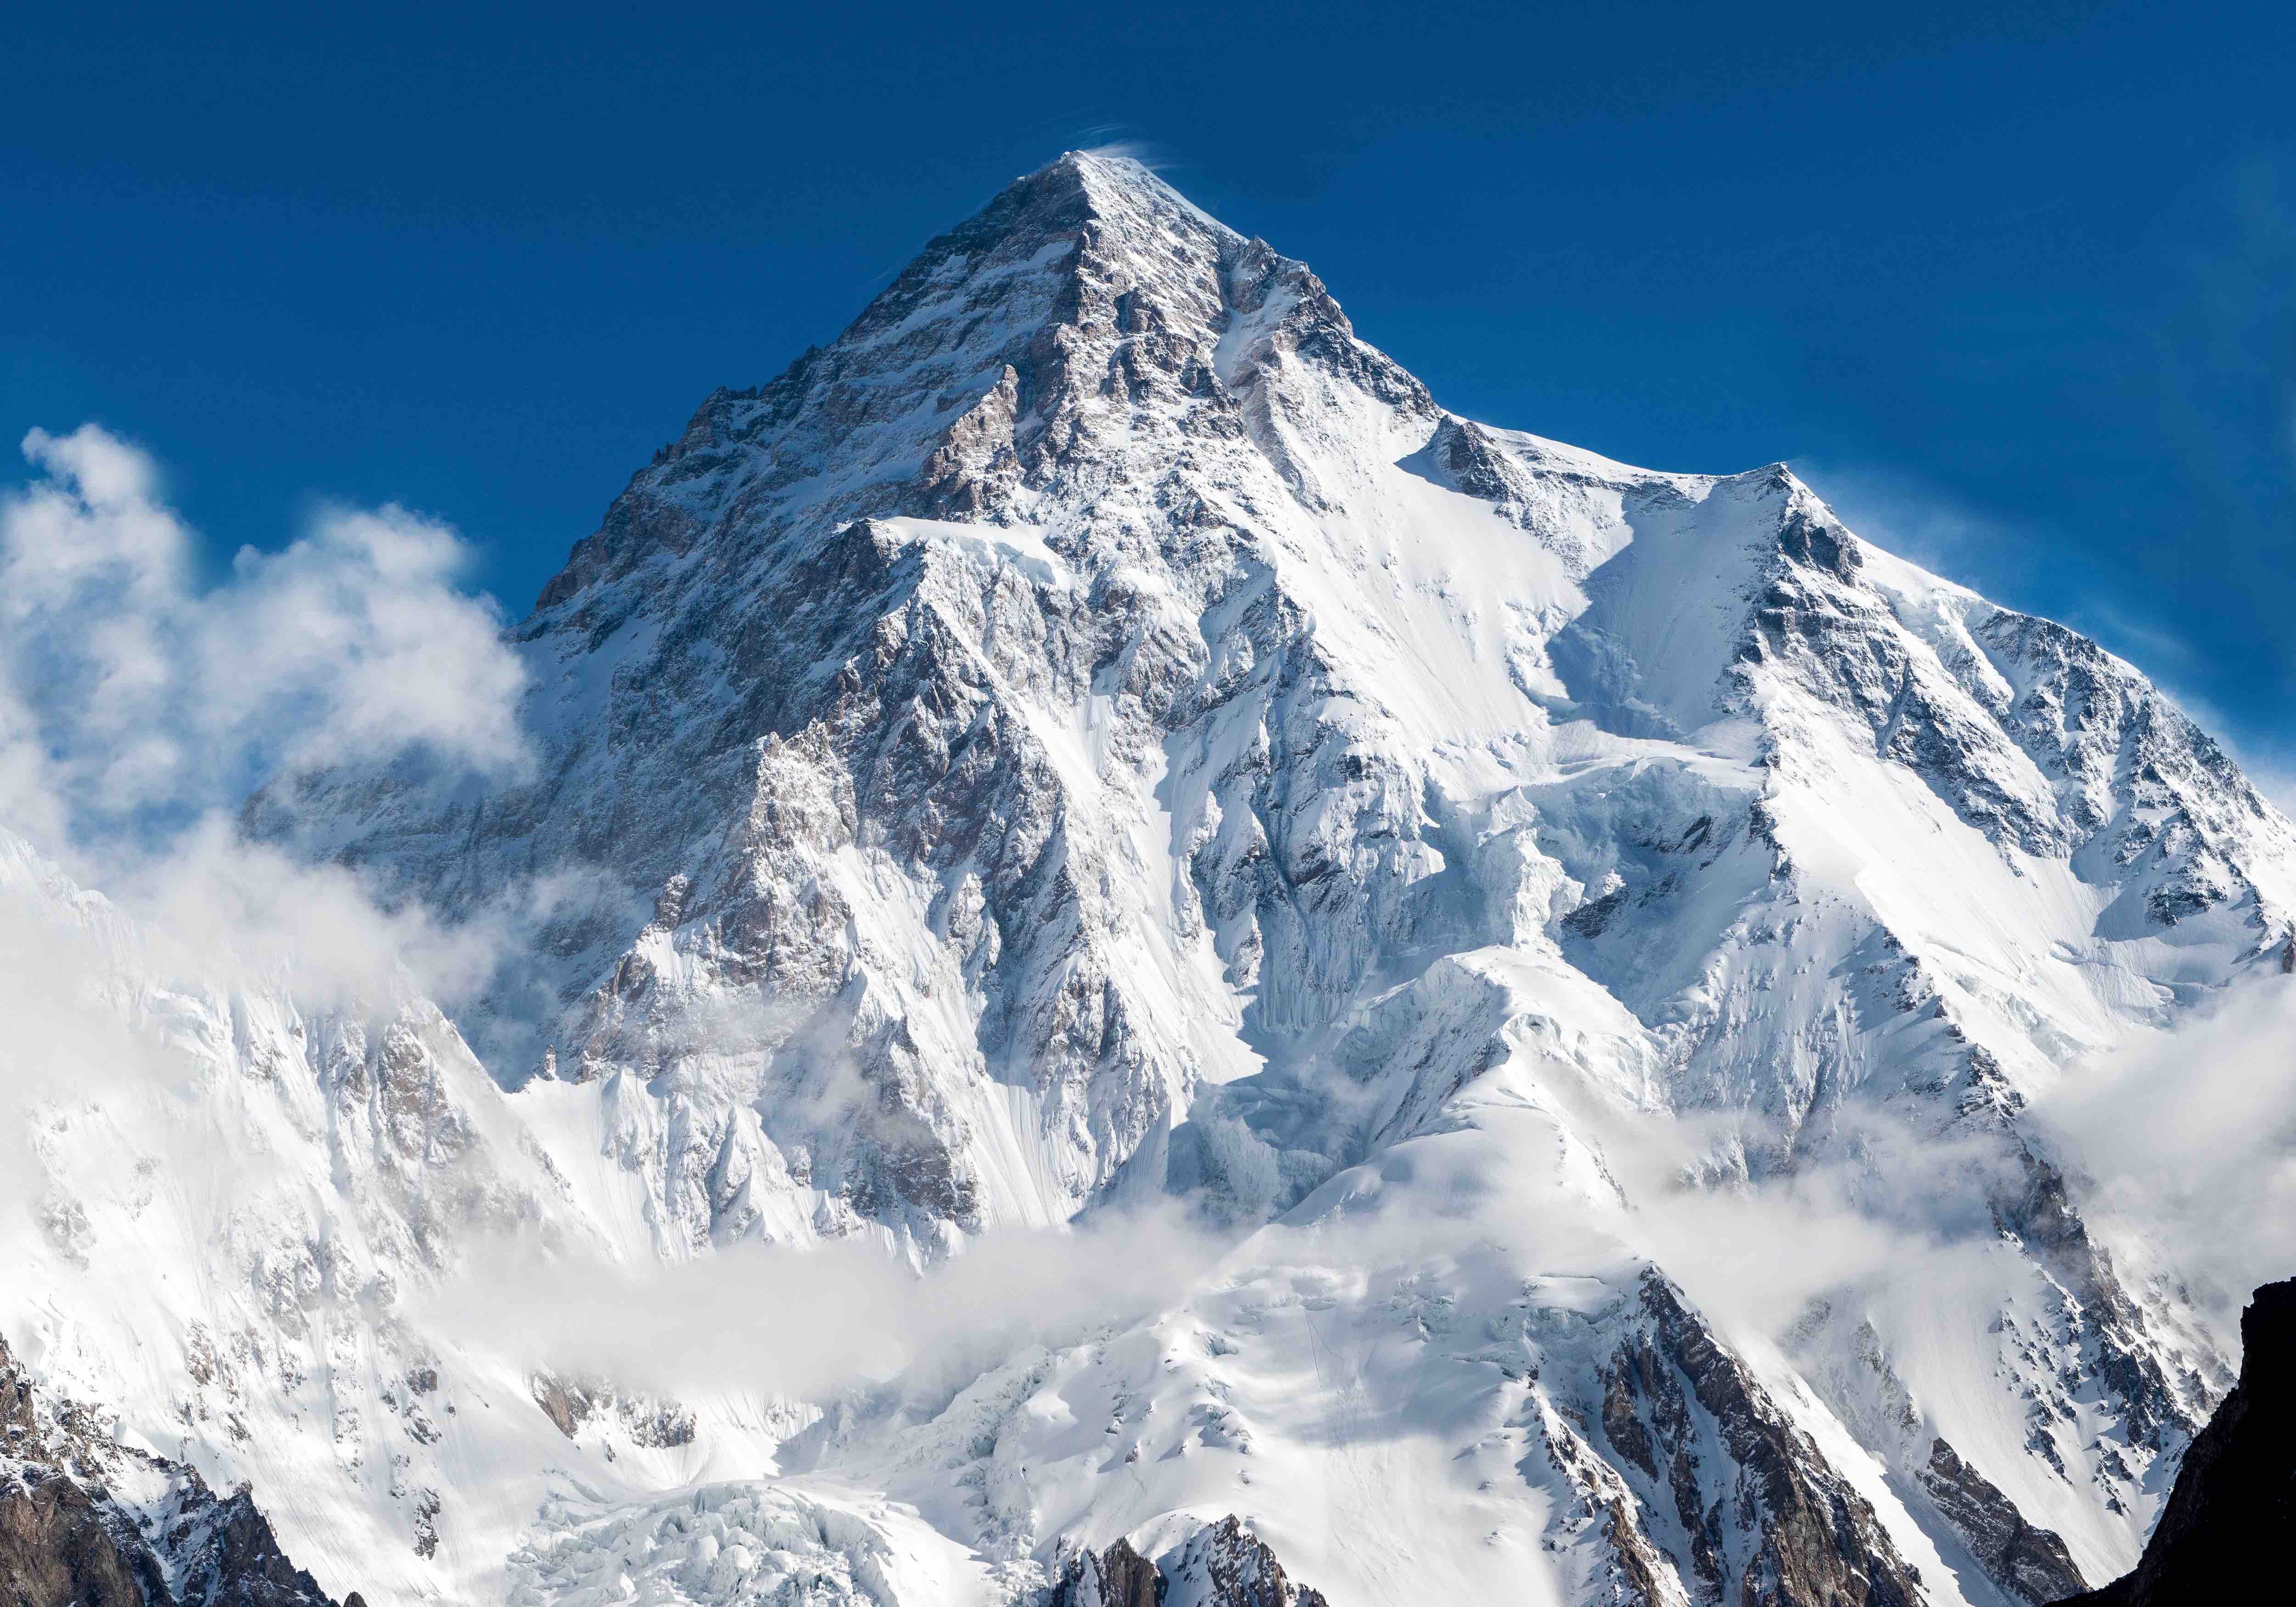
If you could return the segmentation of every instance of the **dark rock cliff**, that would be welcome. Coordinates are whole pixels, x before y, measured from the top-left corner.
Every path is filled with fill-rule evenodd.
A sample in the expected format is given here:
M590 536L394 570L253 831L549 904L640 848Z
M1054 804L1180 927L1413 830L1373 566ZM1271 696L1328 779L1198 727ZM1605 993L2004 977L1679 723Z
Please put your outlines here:
M2285 1600L2296 1588L2288 1556L2288 1537L2296 1530L2296 1279L2259 1287L2242 1318L2243 1359L2240 1382L2188 1448L2172 1493L2136 1570L2101 1589L2065 1599L2061 1607L2169 1607L2173 1604Z
M2024 1601L2046 1603L2083 1587L2085 1582L2059 1534L2029 1522L2007 1496L1963 1459L1945 1439L1934 1439L1930 1462L1917 1476L1941 1512L1993 1579Z

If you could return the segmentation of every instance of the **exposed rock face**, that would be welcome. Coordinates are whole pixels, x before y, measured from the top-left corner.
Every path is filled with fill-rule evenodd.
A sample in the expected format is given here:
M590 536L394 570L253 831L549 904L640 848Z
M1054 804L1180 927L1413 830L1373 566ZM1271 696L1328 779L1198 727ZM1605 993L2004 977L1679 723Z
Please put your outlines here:
M1647 1510L1681 1534L1693 1576L1710 1600L1772 1602L1783 1607L1816 1607L1827 1603L1912 1607L1923 1599L1917 1575L1901 1559L1870 1504L1846 1483L1665 1279L1652 1271L1643 1279L1642 1307L1650 1322L1631 1329L1608 1368L1602 1412L1603 1431L1627 1466ZM1719 1447L1726 1459L1716 1466L1709 1447Z
M692 1444L696 1432L693 1414L676 1402L620 1392L604 1380L571 1378L543 1371L528 1381L534 1401L564 1437L570 1440L579 1438L585 1426L594 1422L611 1422L633 1445L659 1449Z
M100 1491L93 1493L53 1470L17 1469L0 1488L0 1592L22 1607L141 1607L171 1599L161 1566L133 1527Z
M1161 1607L1168 1587L1160 1569L1134 1550L1128 1540L1120 1537L1102 1553L1081 1552L1070 1560L1060 1581L1049 1592L1043 1607Z
M1991 1577L2036 1607L2082 1588L2086 1585L2058 1534L2032 1526L1998 1488L1963 1461L1943 1439L1933 1441L1931 1461L1921 1475L1923 1486Z
M245 1488L218 1498L193 1470L111 1443L89 1414L68 1402L52 1410L38 1398L4 1341L0 1342L0 1598L14 1607L333 1607L311 1578L283 1555L272 1529ZM135 1498L113 1493L129 1486L140 1492Z
M2186 1603L2259 1602L2284 1597L2292 1577L2287 1542L2296 1529L2296 1279L2257 1288L2242 1320L2243 1358L2239 1382L2187 1449L2171 1496L2135 1570L2096 1591L2066 1598L2064 1607L2181 1607Z
M1271 1549L1233 1513L1193 1535L1168 1562L1170 1607L1329 1607L1322 1592L1291 1579Z
M295 1566L281 1551L270 1525L244 1488L220 1500L191 1478L159 1536L160 1550L175 1563L176 1599L191 1607L310 1607L329 1601L308 1572Z

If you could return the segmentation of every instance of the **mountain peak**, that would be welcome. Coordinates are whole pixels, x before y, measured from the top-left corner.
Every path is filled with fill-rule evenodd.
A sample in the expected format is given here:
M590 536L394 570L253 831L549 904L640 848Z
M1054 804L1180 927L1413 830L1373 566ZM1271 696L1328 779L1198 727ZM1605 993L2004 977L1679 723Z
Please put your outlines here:
M1040 174L1072 176L1075 181L1106 192L1112 189L1159 199L1202 214L1177 189L1163 178L1152 166L1119 144L1093 148L1067 150L1039 170Z
M1069 151L1044 167L1014 180L970 218L930 242L836 343L842 348L881 330L909 331L921 312L948 301L969 312L987 299L1004 299L1005 282L1017 277L1064 280L1089 268L1128 287L1141 280L1218 282L1219 265L1243 253L1252 242L1193 205L1138 160L1115 152ZM1058 300L1050 310L1072 316L1078 308Z
M764 387L715 392L627 491L537 603L545 611L664 551L681 556L694 545L698 508L778 502L791 524L824 530L849 519L899 513L1006 523L1026 516L1024 488L1043 488L1061 461L1082 462L1092 444L1203 406L1233 414L1254 373L1281 347L1347 378L1355 388L1434 422L1433 403L1418 381L1357 339L1345 315L1311 270L1209 217L1136 159L1119 153L1072 151L1008 185L971 218L931 241L832 343L808 351Z
M964 233L977 225L995 225L1040 217L1049 203L1069 203L1104 223L1126 227L1169 230L1193 234L1202 231L1239 246L1245 238L1192 202L1145 162L1116 146L1090 150L1069 150L1041 168L1014 179L972 219L952 233Z

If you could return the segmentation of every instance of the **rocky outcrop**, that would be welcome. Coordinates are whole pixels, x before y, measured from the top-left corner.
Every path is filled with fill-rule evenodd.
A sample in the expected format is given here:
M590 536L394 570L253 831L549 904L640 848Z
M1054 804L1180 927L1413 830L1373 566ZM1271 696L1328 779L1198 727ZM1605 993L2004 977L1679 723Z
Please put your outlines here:
M1710 1599L1772 1603L1780 1607L1916 1607L1923 1600L1918 1574L1899 1555L1871 1505L1849 1484L1663 1276L1653 1271L1644 1276L1641 1304L1648 1324L1634 1328L1611 1363L1601 1416L1604 1432L1623 1462L1639 1474L1646 1504L1670 1510L1685 1540L1689 1572ZM1714 1466L1708 1447L1719 1446L1727 1461Z
M693 1413L675 1401L619 1390L603 1379L567 1376L544 1369L529 1377L529 1389L534 1401L566 1439L578 1439L586 1425L594 1423L637 1446L658 1449L691 1444L697 1431Z
M1270 1547L1234 1514L1200 1529L1157 1562L1149 1561L1121 1537L1102 1553L1082 1552L1070 1558L1059 1581L1044 1596L1041 1607L1159 1607L1168 1600L1179 1607L1329 1607L1321 1591L1292 1580Z
M12 1607L333 1607L308 1573L290 1562L247 1488L218 1497L191 1468L118 1446L104 1436L89 1414L66 1401L52 1410L37 1395L26 1373L0 1341L0 1599ZM115 1494L113 1487L126 1480L160 1493L139 1502ZM365 1605L355 1593L343 1606Z
M53 1469L19 1467L0 1481L0 1594L15 1607L140 1607L172 1601L162 1568L127 1518L99 1489L93 1492Z
M1233 1513L1193 1535L1166 1566L1177 1598L1193 1607L1329 1607L1321 1591L1291 1579L1269 1546Z
M2284 1598L2292 1587L2287 1538L2296 1529L2296 1279L2257 1288L2242 1320L2243 1359L2239 1382L2188 1448L2173 1490L2135 1571L2098 1590L2067 1598L2062 1607L2181 1607L2186 1603L2257 1602Z
M2061 1537L2051 1530L2030 1524L2005 1494L1963 1460L1941 1437L1934 1440L1931 1459L1919 1478L1944 1516L1992 1578L2031 1603L2046 1603L2086 1586Z
M1160 1607L1168 1586L1158 1567L1134 1549L1128 1539L1120 1537L1102 1553L1081 1552L1070 1559L1061 1578L1046 1597L1043 1607Z

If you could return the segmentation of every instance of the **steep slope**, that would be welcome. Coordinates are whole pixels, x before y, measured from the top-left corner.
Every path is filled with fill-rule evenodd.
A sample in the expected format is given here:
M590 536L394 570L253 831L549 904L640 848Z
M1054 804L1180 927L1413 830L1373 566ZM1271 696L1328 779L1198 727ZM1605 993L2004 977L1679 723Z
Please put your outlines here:
M1733 476L1660 474L1454 417L1354 330L1313 273L1210 219L1133 162L1068 155L931 245L841 337L754 391L719 391L623 494L522 625L533 775L486 789L405 758L283 777L248 805L250 832L344 864L453 921L530 922L481 1004L451 1026L411 999L373 1022L209 997L185 1005L217 1069L291 1068L212 1120L258 1124L307 1172L266 1220L353 1259L247 1326L294 1339L292 1377L338 1380L438 1538L436 1572L371 1456L305 1455L322 1416L289 1385L218 1465L270 1469L292 1554L346 1502L377 1516L318 1577L389 1549L402 1587L477 1599L505 1554L520 1600L645 1585L661 1601L816 1587L826 1600L1000 1600L1062 1584L1075 1556L1170 1558L1234 1513L1332 1601L2036 1603L2128 1565L2186 1439L2230 1378L2175 1275L2080 1215L2078 1164L2028 1132L2025 1108L2084 1062L2235 988L2279 985L2296 898L2296 830L2137 672L2062 627L2002 610L1863 543L1782 465ZM396 1328L375 1280L436 1280L496 1228L632 1260L857 1236L931 1267L988 1228L1058 1225L1171 1193L1235 1245L1145 1324L1060 1334L966 1381L904 1379L766 1416L699 1399L687 1440L592 1459L572 1390ZM399 1447L398 1379L436 1362L462 1396L444 1450ZM210 1261L227 1190L160 1214L197 1226L152 1256ZM149 1290L87 1353L195 1320ZM165 1230L81 1206L91 1266ZM464 1449L486 1400L545 1403ZM107 1396L155 1405L188 1362ZM101 1177L101 1157L55 1152L57 1177Z

